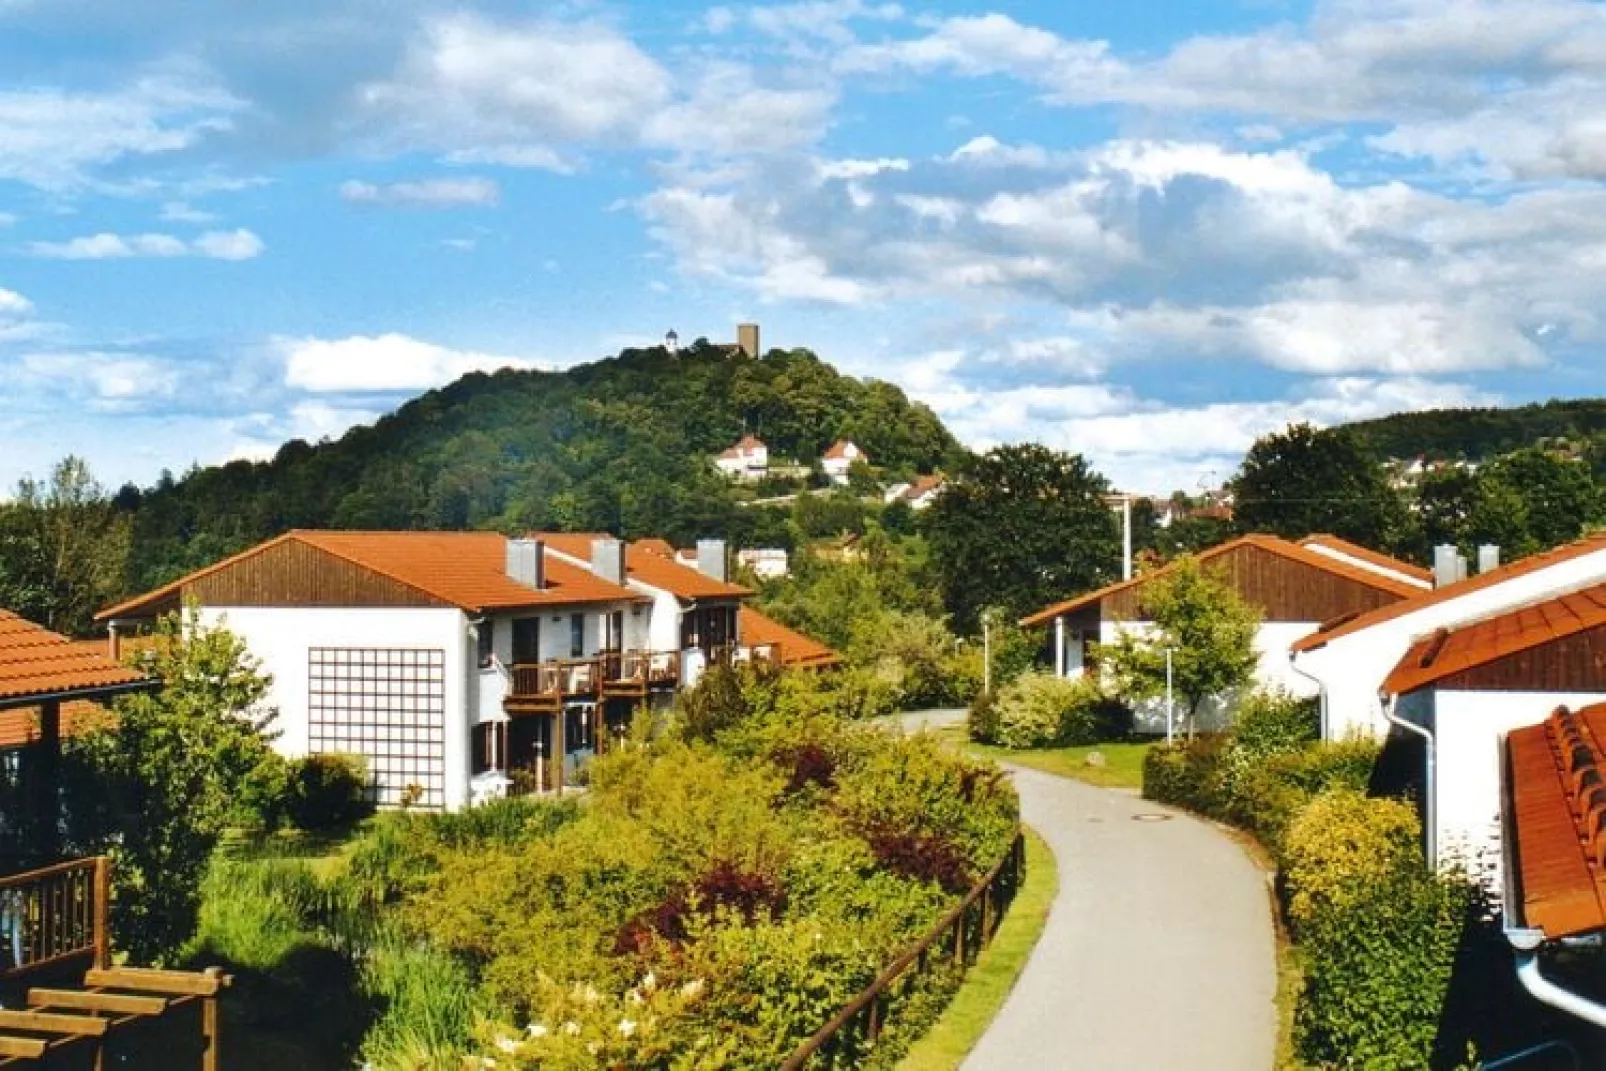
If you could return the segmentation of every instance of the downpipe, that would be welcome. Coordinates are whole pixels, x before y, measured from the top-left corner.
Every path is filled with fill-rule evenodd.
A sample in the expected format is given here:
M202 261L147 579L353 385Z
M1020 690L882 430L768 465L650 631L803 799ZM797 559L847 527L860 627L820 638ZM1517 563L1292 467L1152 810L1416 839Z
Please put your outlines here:
M1565 988L1545 976L1541 969L1540 952L1543 946L1543 937L1535 931L1507 931L1507 936L1512 945L1515 958L1517 976L1526 991L1539 1001L1600 1028L1606 1029L1606 1006Z
M1330 741L1328 689L1325 682L1300 667L1297 661L1298 652L1290 649L1289 656L1289 666L1296 673L1317 685L1319 705L1320 739L1324 741Z
M1431 866L1437 871L1438 866L1437 843L1436 754L1436 742L1433 733L1424 727L1400 717L1395 713L1396 697L1380 692L1379 699L1383 715L1387 722L1422 738L1425 743L1425 799L1424 803L1426 855Z

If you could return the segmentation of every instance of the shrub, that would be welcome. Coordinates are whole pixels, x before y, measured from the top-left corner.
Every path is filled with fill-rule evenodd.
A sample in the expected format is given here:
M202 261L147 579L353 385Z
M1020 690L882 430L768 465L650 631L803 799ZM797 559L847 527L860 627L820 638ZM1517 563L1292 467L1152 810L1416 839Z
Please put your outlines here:
M285 813L294 826L305 831L321 832L351 826L373 810L367 794L368 782L365 766L360 757L337 754L312 754L295 761L290 766L286 790Z
M1375 742L1359 738L1333 743L1319 743L1296 750L1255 757L1234 742L1228 747L1222 778L1223 805L1221 809L1223 818L1254 832L1273 853L1280 855L1287 825L1316 795L1336 788L1365 793L1381 748Z
M1131 729L1131 712L1124 704L1104 694L1095 680L1086 677L1073 680L1042 672L1024 673L993 697L982 714L987 723L983 728L998 745L1014 749L1087 744L1122 737Z
M1303 1060L1319 1067L1415 1068L1462 1065L1467 1053L1466 1023L1457 1023L1449 1001L1451 982L1469 946L1478 942L1473 919L1477 897L1465 881L1431 875L1415 860L1389 871L1374 867L1365 882L1351 887L1339 902L1320 905L1304 927L1301 943L1306 976L1295 1018L1296 1045Z
M1120 739L1131 733L1133 721L1131 709L1120 700L1104 693L1095 680L1085 677L1077 681L1071 704L1062 714L1058 743L1065 745L1085 745Z
M1410 875L1426 866L1421 858L1420 826L1411 805L1395 799L1370 799L1351 789L1338 789L1319 795L1300 812L1288 829L1284 851L1288 917L1298 934L1324 916L1330 918L1366 898L1372 889L1396 875Z
M1171 745L1157 744L1149 748L1144 756L1142 793L1144 798L1194 811L1212 818L1224 818L1224 802L1222 788L1227 739L1219 736L1202 736L1189 741L1180 740Z
M283 963L297 949L317 941L307 917L315 910L321 898L317 879L304 861L290 859L237 861L219 857L214 859L202 884L198 931L185 950L186 957L217 956L238 967L271 970Z
M489 1011L489 1004L477 989L467 968L448 955L426 945L392 937L382 941L364 957L359 983L362 992L384 1010L362 1040L361 1055L366 1066L384 1068L462 1067L477 1024Z
M1295 751L1315 742L1320 738L1320 718L1318 702L1313 699L1300 699L1280 689L1254 691L1241 701L1234 715L1232 730L1235 748L1247 754L1266 755Z
M990 744L996 742L999 725L999 713L997 693L984 691L977 694L970 707L967 722L967 729L970 739L977 742Z

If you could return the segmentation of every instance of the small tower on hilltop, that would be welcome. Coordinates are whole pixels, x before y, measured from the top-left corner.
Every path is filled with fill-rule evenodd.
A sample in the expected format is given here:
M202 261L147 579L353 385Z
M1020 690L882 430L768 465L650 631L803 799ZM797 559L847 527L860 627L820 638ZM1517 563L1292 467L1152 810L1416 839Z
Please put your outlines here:
M746 357L757 358L761 355L760 342L760 329L758 323L742 323L737 325L737 347Z
M679 344L679 338L678 333L672 329L666 333L664 340L664 347L668 354L673 355L678 354Z

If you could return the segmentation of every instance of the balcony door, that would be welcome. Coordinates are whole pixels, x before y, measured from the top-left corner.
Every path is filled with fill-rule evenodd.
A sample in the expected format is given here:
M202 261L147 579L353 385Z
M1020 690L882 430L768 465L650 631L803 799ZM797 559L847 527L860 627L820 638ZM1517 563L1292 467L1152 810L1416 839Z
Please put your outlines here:
M624 615L622 611L615 611L605 616L604 650L610 653L620 653L624 648Z
M539 662L540 634L540 619L536 617L515 619L513 623L513 643L512 656L514 664L530 664Z

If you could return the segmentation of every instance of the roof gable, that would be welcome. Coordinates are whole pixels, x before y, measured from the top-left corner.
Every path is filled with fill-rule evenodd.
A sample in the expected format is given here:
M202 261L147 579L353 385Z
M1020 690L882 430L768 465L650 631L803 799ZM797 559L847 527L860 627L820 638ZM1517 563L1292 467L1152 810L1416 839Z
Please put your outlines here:
M517 582L506 574L506 537L494 532L372 532L295 530L146 594L103 611L97 619L147 615L174 610L188 593L211 605L455 607L470 612L614 601L638 601L640 596L548 554L544 563L546 586L538 589Z
M1441 629L1418 640L1405 654L1384 682L1384 690L1391 694L1402 694L1462 677L1456 684L1476 684L1467 678L1468 673L1606 626L1606 582L1594 587L1558 596L1452 629ZM1606 675L1584 651L1558 651L1562 665L1549 666L1529 657L1521 667L1512 667L1533 689L1560 690L1563 677L1571 682L1571 687L1606 686ZM1586 664L1570 665L1582 653Z
M839 655L829 647L766 616L750 607L742 606L739 616L739 626L742 642L748 646L775 645L781 662L784 666L806 668L822 668L838 664L841 660Z
M1342 637L1511 581L1578 558L1596 551L1606 550L1606 534L1597 534L1554 549L1509 563L1450 585L1416 594L1401 602L1330 624L1293 644L1295 652L1312 650Z
M1414 580L1425 589L1431 588L1435 578L1431 570L1393 557L1330 534L1320 533L1311 535L1300 541L1300 545L1320 553L1324 551L1338 554L1360 563L1363 568L1370 567L1408 581Z
M1338 615L1324 611L1347 605L1354 611L1405 598L1418 590L1403 581L1350 564L1271 535L1249 534L1215 546L1197 555L1198 562L1227 567L1241 596L1268 614L1272 620L1320 621ZM1031 627L1096 604L1113 612L1113 616L1135 619L1142 586L1175 570L1174 563L1157 570L1045 608L1021 621L1024 626ZM1294 572L1329 581L1328 591L1294 588L1278 594L1268 584L1250 583L1239 563L1250 555L1270 557L1294 567Z

